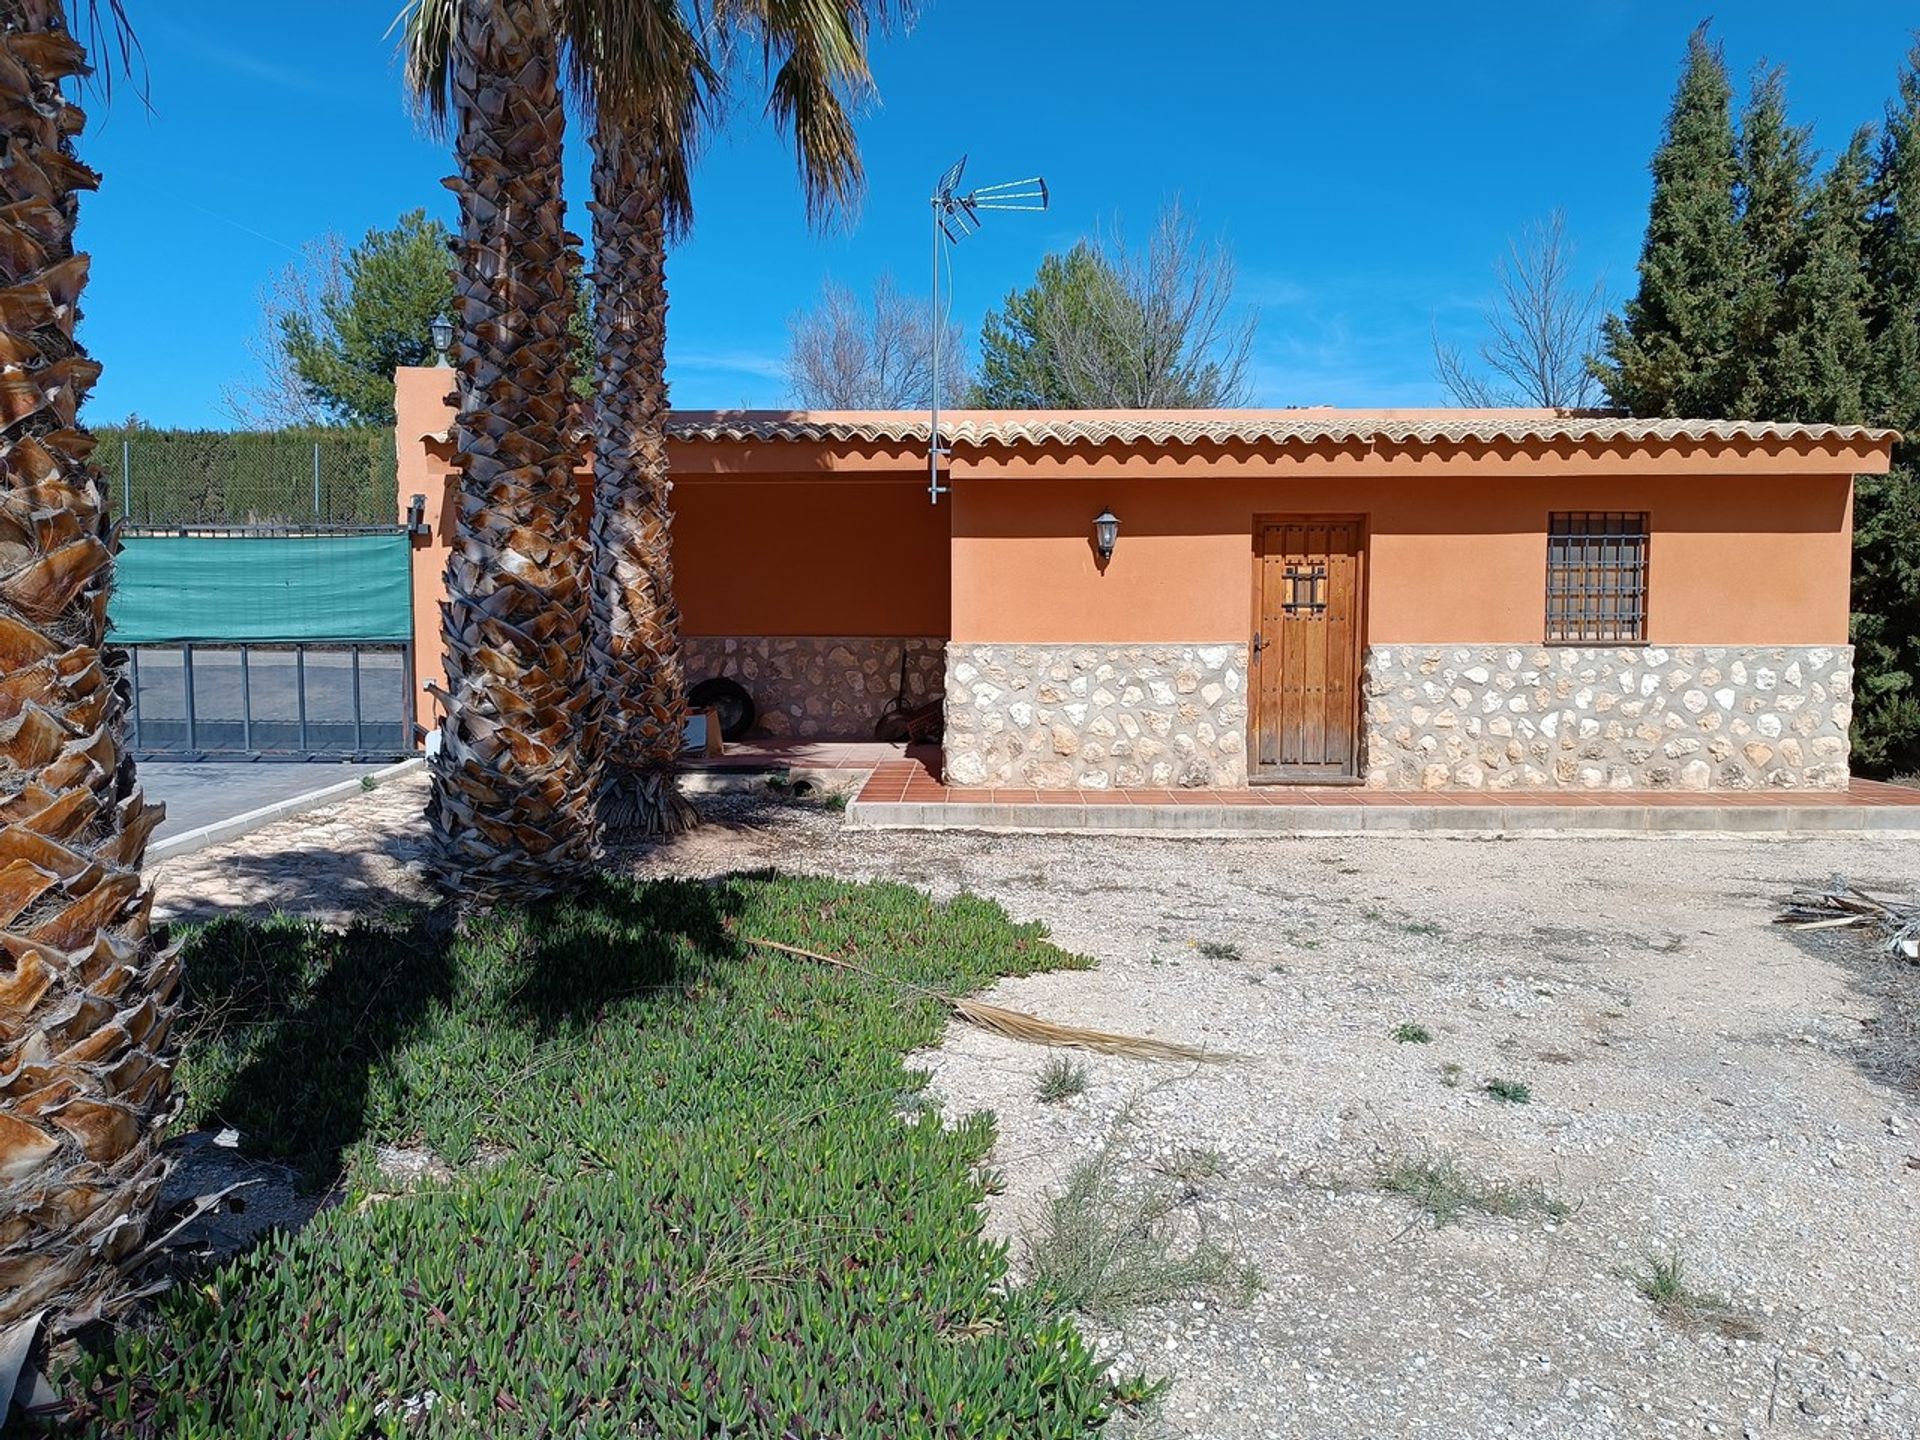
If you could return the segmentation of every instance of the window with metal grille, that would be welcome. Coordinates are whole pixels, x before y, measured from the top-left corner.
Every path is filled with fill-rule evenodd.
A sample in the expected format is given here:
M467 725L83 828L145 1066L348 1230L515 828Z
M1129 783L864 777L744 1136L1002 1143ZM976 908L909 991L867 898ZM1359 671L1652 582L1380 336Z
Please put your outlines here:
M1549 519L1546 621L1546 640L1550 643L1644 642L1645 637L1648 537L1646 512L1554 512Z

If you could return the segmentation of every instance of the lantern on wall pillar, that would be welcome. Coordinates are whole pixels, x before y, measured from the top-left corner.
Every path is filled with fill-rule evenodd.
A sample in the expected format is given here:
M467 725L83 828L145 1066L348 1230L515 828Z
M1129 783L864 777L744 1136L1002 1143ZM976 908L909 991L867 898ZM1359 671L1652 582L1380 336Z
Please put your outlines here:
M1110 561L1116 545L1120 521L1109 509L1104 509L1093 521L1093 534L1096 552L1102 566Z

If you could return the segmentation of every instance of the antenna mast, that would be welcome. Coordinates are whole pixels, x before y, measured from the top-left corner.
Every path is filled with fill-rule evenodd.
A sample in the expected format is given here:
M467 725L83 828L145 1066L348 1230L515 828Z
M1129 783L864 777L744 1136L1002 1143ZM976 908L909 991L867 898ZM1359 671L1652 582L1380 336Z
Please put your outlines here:
M976 188L962 195L958 190L967 159L964 155L939 179L932 197L932 305L929 476L930 503L936 503L949 488L941 483L941 458L949 453L942 444L940 429L940 354L946 320L940 301L941 238L954 246L980 228L982 211L1044 212L1049 206L1049 190L1040 176Z

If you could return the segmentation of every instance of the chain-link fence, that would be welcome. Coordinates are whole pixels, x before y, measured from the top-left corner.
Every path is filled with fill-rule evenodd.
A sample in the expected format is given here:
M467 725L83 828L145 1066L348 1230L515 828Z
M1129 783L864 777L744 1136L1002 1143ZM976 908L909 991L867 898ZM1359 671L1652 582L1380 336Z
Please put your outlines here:
M113 514L136 525L390 525L397 521L396 451L392 430L380 427L245 432L109 429L97 431L96 460L109 486Z

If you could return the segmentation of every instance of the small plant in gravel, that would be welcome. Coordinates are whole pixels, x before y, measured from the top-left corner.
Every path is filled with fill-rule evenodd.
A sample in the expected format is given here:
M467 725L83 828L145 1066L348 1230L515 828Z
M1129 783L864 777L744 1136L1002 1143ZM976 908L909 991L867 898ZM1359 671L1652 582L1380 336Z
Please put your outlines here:
M1086 1092L1089 1081L1089 1069L1086 1063L1067 1055L1056 1054L1049 1057L1042 1068L1036 1086L1036 1099L1042 1104L1058 1104Z
M1430 1044L1434 1037L1428 1028L1417 1022L1403 1022L1394 1028L1390 1036L1398 1043Z
M1156 1173L1190 1188L1224 1173L1226 1159L1219 1150L1208 1148L1185 1148L1153 1161L1151 1167Z
M1203 958L1224 961L1241 961L1244 957L1241 949L1233 942L1207 939L1196 942L1194 947Z
M1469 1212L1514 1219L1537 1216L1558 1222L1572 1213L1566 1203L1548 1193L1539 1180L1515 1182L1482 1180L1469 1174L1453 1156L1404 1158L1383 1169L1375 1179L1378 1189L1409 1198L1430 1216L1436 1229L1455 1222Z
M1457 1062L1448 1061L1442 1064L1440 1071L1441 1083L1450 1088L1458 1088L1464 1077L1464 1067Z
M1524 1081L1502 1077L1490 1077L1484 1082L1483 1089L1485 1093L1504 1102L1514 1104L1529 1104L1532 1098L1530 1086Z
M1171 1220L1185 1199L1165 1183L1127 1184L1120 1176L1110 1146L1071 1169L1062 1190L1050 1199L1026 1239L1031 1289L1061 1310L1078 1312L1112 1322L1139 1308L1182 1300L1210 1300L1246 1304L1259 1289L1258 1272L1206 1237L1183 1242Z
M379 787L379 781L371 774L361 776L360 787L363 793L370 793L376 791Z
M1707 1324L1732 1338L1753 1339L1762 1333L1755 1323L1723 1298L1694 1290L1686 1282L1684 1261L1677 1251L1670 1250L1664 1255L1648 1254L1640 1270L1628 1273L1638 1291L1668 1321L1684 1328Z

